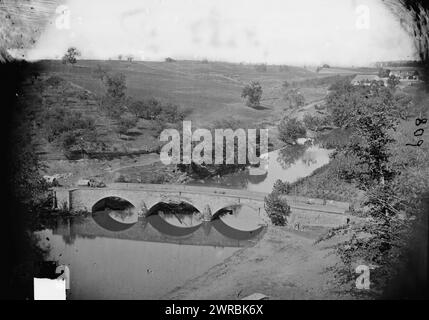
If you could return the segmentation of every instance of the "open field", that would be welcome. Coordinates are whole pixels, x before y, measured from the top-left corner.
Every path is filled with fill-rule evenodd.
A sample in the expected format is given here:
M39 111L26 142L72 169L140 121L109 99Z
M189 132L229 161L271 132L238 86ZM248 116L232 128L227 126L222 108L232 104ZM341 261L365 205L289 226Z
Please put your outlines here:
M121 72L127 77L127 95L136 99L142 99L152 97L178 104L184 108L191 111L189 118L194 121L196 125L209 126L214 120L234 118L250 124L275 117L285 108L282 86L283 81L296 82L335 75L335 70L326 74L313 72L303 68L295 67L288 67L268 66L266 71L257 71L254 65L245 65L217 62L202 63L198 61L154 62L98 61L82 60L72 67L62 65L60 61L45 61L41 62L42 69L49 74L54 74L81 86L97 95L103 94L103 86L93 75L93 70L99 65L113 72ZM259 81L263 87L262 108L257 110L247 107L241 97L241 89L251 81ZM300 89L308 102L322 99L326 94L327 86L307 86Z

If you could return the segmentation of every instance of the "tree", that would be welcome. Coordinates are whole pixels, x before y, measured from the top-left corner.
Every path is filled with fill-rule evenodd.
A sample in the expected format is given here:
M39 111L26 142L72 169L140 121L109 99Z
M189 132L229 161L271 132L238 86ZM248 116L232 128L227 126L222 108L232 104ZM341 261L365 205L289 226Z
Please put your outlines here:
M390 131L395 129L398 122L398 118L394 105L394 99L391 94L388 100L381 96L381 91L374 90L369 92L353 112L349 121L354 130L349 143L345 151L352 153L360 160L358 164L362 165L362 169L356 178L364 189L372 188L374 184L384 184L393 177L394 173L389 163L391 153L389 149L390 145L394 141L391 137Z
M279 193L275 192L271 192L271 193L267 195L264 199L264 205L265 209L273 224L277 226L283 226L287 225L287 218L291 213L290 207L285 199L280 197Z
M393 90L394 89L400 84L400 79L394 75L392 75L388 78L387 83L389 88Z
M306 114L303 119L304 124L308 130L317 131L328 127L331 125L330 120L328 117L324 117L312 115L310 114Z
M104 79L104 83L106 90L105 94L101 100L101 105L111 117L116 117L120 115L124 110L126 106L129 102L126 98L126 78L124 74L120 73L113 74L107 74Z
M373 81L367 85L360 85L354 86L349 83L338 83L333 91L327 96L326 101L327 108L331 114L333 124L341 128L347 128L354 124L353 118L358 109L364 104L368 106L374 102L373 100L378 100L378 103L384 102L385 103L391 103L392 97L392 92L385 87L381 82Z
M283 118L279 124L278 127L279 135L279 139L284 142L290 144L295 144L297 139L300 138L305 138L306 136L306 131L305 127L301 122L294 118Z
M299 89L291 89L293 90L289 90L284 96L284 100L288 105L291 108L295 108L300 107L305 105L305 100L304 96L300 93Z
M242 91L241 97L247 99L246 101L246 105L253 108L261 106L260 105L260 101L263 93L262 88L259 82L252 81L252 82L244 87Z
M391 70L389 69L380 68L378 72L378 76L381 78L389 78Z
M148 108L144 101L138 100L133 100L128 107L128 110L135 115L136 118L142 118L147 119L148 117Z
M160 101L154 98L150 98L146 100L145 99L145 104L148 110L148 119L155 119L161 114L162 110L162 106Z
M291 191L291 187L290 183L286 182L281 181L283 180L277 179L275 183L274 182L273 191L274 192L281 194L287 194Z
M63 64L71 63L69 64L74 65L77 61L77 57L81 56L81 53L74 47L70 47L62 58L62 59Z
M365 191L365 199L362 203L366 210L360 213L371 219L332 229L323 239L327 239L339 234L344 240L335 247L343 265L337 271L339 275L340 284L352 283L356 280L352 264L358 261L366 265L375 265L376 269L372 273L372 289L377 288L372 293L381 294L404 260L404 250L413 231L411 226L416 222L408 217L414 216L415 219L420 210L417 205L420 190L428 190L428 182L422 183L426 178L421 175L417 178L410 172L423 172L427 165L427 157L415 167L408 170L408 166L413 166L413 161L418 161L415 153L407 160L405 155L410 153L403 143L395 142L395 137L398 121L396 102L395 98L389 89L378 83L372 83L370 87L364 86L358 86L353 93L360 98L360 103L355 106L348 120L352 133L348 144L335 155L335 159L353 159L354 163L343 169L351 179L357 182L360 189ZM395 159L391 154L401 148L404 154L398 154L404 163L395 163Z
M108 75L105 79L106 90L107 90L106 94L114 98L122 99L125 98L126 94L126 78L124 74L120 73L115 73L112 75Z

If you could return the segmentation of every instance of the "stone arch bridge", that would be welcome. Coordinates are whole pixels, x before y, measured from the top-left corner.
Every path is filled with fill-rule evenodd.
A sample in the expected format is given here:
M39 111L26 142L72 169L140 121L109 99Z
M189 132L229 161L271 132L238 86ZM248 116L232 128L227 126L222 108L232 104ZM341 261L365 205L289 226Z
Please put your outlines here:
M199 186L117 183L113 183L104 188L79 187L71 188L53 188L55 208L63 208L73 211L86 211L91 212L94 205L101 200L111 197L118 197L128 201L136 208L139 216L145 216L157 203L188 203L198 210L202 216L203 220L209 221L220 210L231 206L244 205L253 209L266 224L270 224L270 220L264 208L264 199L267 194L265 193L242 190L227 189ZM349 204L336 202L326 203L319 199L313 199L285 196L291 207L291 214L288 220L290 225L297 222L301 224L333 227L344 224L349 217L345 214Z
M268 222L268 217L264 208L264 198L265 194L240 190L234 190L214 188L179 185L134 184L126 183L120 183L116 184L111 184L105 188L100 188L80 187L67 189L65 188L55 188L54 192L57 208L66 208L73 211L86 211L91 212L94 205L101 200L110 197L118 197L128 201L136 208L139 216L144 216L153 207L159 203L186 203L191 205L203 215L204 220L210 220L215 213L224 208L240 204L245 205L255 210L264 221Z

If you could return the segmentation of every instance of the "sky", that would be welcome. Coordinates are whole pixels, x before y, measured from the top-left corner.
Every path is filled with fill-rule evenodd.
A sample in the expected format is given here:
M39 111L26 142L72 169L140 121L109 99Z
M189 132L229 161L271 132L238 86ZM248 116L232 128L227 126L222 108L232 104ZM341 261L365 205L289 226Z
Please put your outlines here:
M155 0L70 0L61 5L32 50L26 53L26 59L60 58L71 45L81 50L83 59L115 59L120 55L132 55L137 60L163 60L167 57L178 59L203 59L234 62L302 65L318 65L326 63L333 65L362 66L378 61L408 59L416 59L413 40L400 26L398 19L384 6L381 0Z

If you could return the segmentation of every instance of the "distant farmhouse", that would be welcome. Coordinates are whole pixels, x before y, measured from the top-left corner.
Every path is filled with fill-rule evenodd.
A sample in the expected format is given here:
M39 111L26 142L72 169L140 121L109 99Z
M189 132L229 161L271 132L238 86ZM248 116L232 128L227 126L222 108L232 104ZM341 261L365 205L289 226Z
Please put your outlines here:
M391 70L389 76L391 76L393 75L397 77L401 80L420 80L419 77L420 76L418 71L416 70Z
M356 75L355 78L352 79L351 84L356 86L359 85L363 85L368 86L372 83L371 82L375 81L379 82L380 80L386 87L387 81L386 79L383 79L376 75L371 75L359 74L361 75Z

